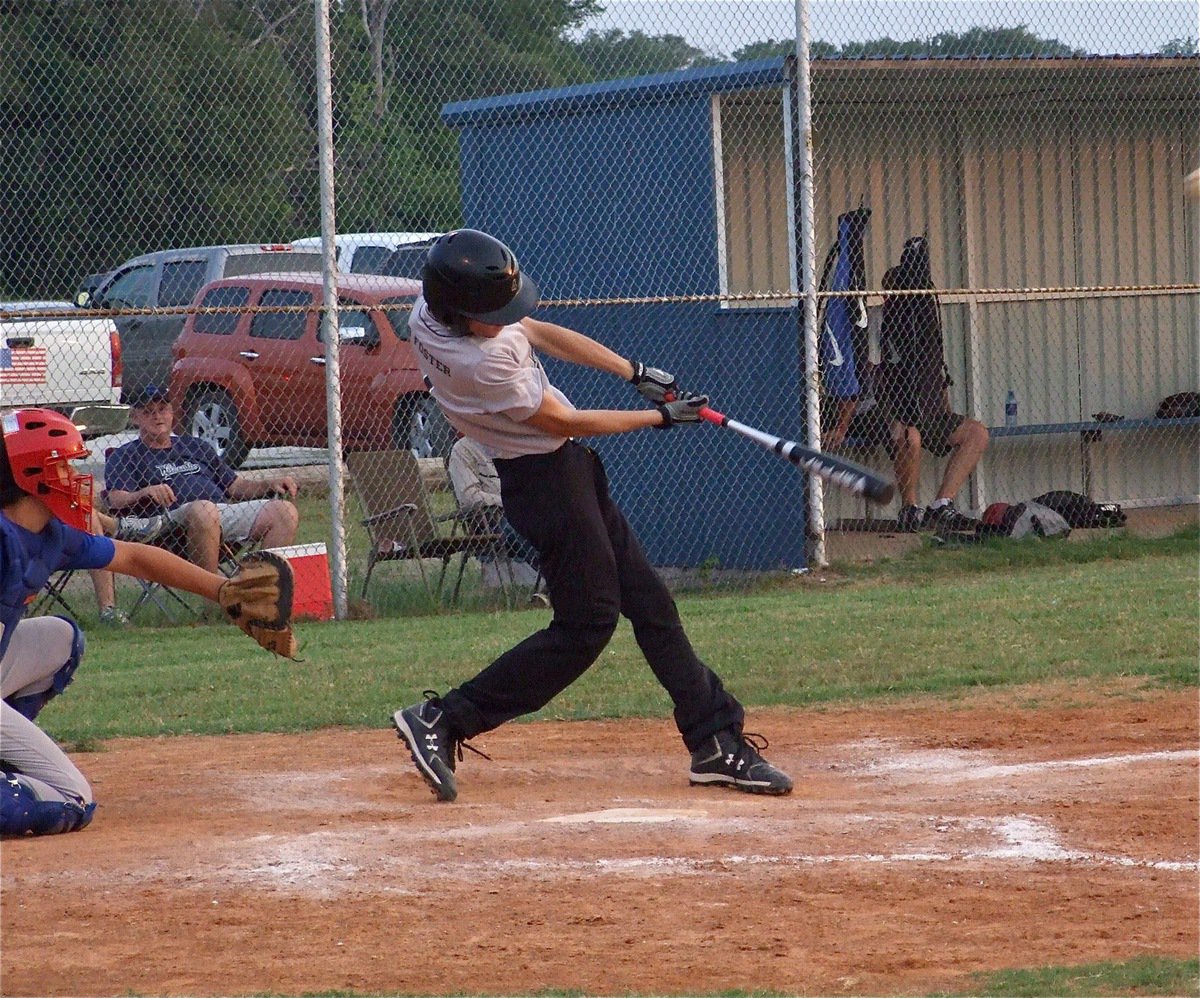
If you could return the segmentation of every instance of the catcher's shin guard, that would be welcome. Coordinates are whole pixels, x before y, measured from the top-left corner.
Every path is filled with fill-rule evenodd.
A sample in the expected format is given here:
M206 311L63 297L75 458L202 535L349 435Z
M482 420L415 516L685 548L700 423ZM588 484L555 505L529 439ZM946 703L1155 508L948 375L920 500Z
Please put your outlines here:
M56 834L80 830L86 827L92 819L96 805L92 802L85 805L80 801L68 800L47 800L40 797L33 781L19 773L2 773L0 781L0 836L42 835Z
M73 639L68 659L55 673L50 687L46 690L21 696L11 696L6 698L6 702L29 720L33 721L48 702L63 692L73 679L73 676L81 661L85 650L85 635L76 622L65 617L58 617L73 628Z

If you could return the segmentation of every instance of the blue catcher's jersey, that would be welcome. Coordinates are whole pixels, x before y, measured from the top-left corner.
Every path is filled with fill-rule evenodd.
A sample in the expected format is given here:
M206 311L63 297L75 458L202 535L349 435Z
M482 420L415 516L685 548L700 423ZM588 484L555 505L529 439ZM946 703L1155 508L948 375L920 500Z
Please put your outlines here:
M4 626L0 639L0 657L6 651L15 626L23 616L29 599L43 588L52 573L66 568L93 569L106 567L114 559L115 547L111 539L86 533L53 519L38 533L27 530L0 514L0 625Z

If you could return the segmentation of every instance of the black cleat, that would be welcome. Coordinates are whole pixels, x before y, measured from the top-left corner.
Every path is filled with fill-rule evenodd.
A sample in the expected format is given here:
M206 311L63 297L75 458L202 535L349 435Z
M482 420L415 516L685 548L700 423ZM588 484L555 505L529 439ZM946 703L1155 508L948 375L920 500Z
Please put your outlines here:
M692 755L689 778L692 785L709 784L721 785L751 793L775 795L783 795L792 792L793 784L789 777L762 758L758 751L766 748L768 743L762 736L746 733L739 734L732 729L725 729L710 737Z
M979 525L979 521L960 512L953 504L949 503L938 507L927 507L925 514L924 525L931 528L940 533L959 533L974 532Z
M896 524L897 531L903 533L915 533L919 531L925 522L926 510L918 505L907 505L902 508L897 515Z
M397 711L392 715L392 723L399 736L407 745L416 768L440 801L454 801L458 793L454 775L456 742L446 721L440 698L432 691L425 691L425 701Z

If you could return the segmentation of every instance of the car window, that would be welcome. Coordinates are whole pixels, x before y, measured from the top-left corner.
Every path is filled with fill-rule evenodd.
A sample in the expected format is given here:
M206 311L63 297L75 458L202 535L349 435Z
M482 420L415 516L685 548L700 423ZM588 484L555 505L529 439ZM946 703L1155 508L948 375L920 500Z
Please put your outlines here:
M175 307L189 305L205 282L206 263L201 260L186 260L165 263L160 286L158 305L166 307Z
M233 335L240 317L239 313L223 313L213 314L197 313L193 323L193 330L197 333L213 335ZM249 300L249 288L233 286L214 288L207 292L201 302L201 308L222 308L245 307Z
M121 307L140 308L150 305L154 282L154 266L149 264L131 268L118 275L103 292L104 301L110 307Z
M303 311L260 311L255 314L251 322L250 337L283 340L297 340L303 337L309 314ZM284 308L295 308L313 305L314 295L310 292L294 290L270 289L263 292L259 304L259 309Z
M397 338L402 341L409 341L408 321L411 313L411 307L415 298L411 295L383 299L380 303L380 308L386 315ZM401 309L393 306L406 306Z
M351 262L351 272L377 274L381 273L380 266L390 255L390 249L383 246L362 245L356 249Z
M340 342L345 345L376 344L380 343L380 336L378 328L365 310L359 309L340 309L338 314Z
M321 272L322 260L319 252L299 252L288 250L280 251L261 251L228 255L225 260L222 277L234 277L273 272Z
M382 275L420 279L423 266L430 244L418 244L416 245L398 247L381 263L377 272Z

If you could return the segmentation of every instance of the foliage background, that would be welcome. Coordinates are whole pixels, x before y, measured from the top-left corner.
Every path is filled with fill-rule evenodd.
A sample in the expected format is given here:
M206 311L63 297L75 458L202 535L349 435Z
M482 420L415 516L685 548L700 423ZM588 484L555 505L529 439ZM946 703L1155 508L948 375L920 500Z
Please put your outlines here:
M0 275L0 294L27 297L70 297L85 278L142 252L191 245L284 241L318 232L313 4L308 0L6 0L0 4ZM331 4L339 226L342 231L442 231L461 223L456 138L437 117L443 103L786 54L795 48L792 39L762 39L725 54L701 51L676 34L585 27L604 7L600 0L347 0ZM814 38L813 57L1067 54L1078 50L1018 26L943 32L921 39L876 38L840 45ZM1194 37L1164 44L1163 53L1196 51Z

